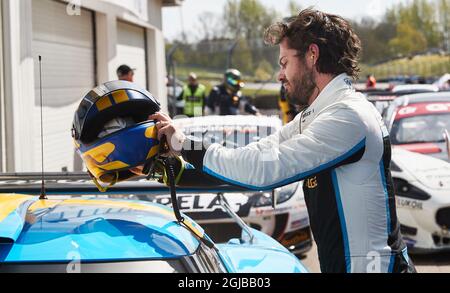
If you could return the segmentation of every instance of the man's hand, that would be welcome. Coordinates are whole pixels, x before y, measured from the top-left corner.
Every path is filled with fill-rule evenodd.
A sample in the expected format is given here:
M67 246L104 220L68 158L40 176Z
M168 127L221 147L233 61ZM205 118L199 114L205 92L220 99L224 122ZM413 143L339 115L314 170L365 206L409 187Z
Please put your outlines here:
M181 151L185 140L185 136L180 129L179 129L173 124L173 120L166 114L161 112L157 112L156 114L150 115L148 119L157 121L156 125L158 130L158 140L162 141L160 140L165 136L170 151L161 155L168 156L177 156L181 155Z

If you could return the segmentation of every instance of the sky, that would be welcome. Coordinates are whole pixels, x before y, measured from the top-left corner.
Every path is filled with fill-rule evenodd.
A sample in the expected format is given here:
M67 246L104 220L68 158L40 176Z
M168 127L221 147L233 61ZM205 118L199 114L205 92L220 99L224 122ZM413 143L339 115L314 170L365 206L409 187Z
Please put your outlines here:
M183 5L179 7L163 8L163 32L166 38L170 40L180 36L183 28L187 34L196 34L199 27L198 16L207 11L220 15L227 0L184 0ZM356 20L366 16L370 16L378 19L386 9L394 5L406 1L404 0L313 0L296 0L303 8L311 6L323 11L340 15L346 18ZM289 0L260 0L266 7L270 7L280 12L283 16L287 16L288 12L288 6Z

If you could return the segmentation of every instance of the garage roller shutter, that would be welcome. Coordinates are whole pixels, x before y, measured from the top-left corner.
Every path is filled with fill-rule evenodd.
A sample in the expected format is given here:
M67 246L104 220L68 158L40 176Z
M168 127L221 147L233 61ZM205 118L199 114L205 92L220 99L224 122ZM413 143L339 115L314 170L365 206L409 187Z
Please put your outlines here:
M119 21L118 24L118 38L116 62L116 68L121 65L124 64L136 69L134 79L134 81L142 87L147 88L147 76L146 72L147 68L146 63L146 54L145 29L134 25Z
M69 16L66 12L66 4L60 2L48 0L32 0L32 9L33 38L32 43L34 57L42 54L43 60L43 80L44 102L45 167L46 171L60 171L64 168L73 171L74 159L74 148L70 131L74 112L85 93L95 86L95 65L94 24L92 11L82 10L80 16ZM38 65L35 61L35 110L33 114L34 156L34 171L38 171L40 167L40 137L39 84Z

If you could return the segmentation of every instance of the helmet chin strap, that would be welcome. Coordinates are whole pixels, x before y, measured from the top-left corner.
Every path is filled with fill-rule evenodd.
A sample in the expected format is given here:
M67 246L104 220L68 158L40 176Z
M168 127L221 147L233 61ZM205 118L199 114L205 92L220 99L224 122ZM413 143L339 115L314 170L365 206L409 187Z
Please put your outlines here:
M115 172L115 176L113 181L108 185L106 186L102 186L94 176L89 172L88 172L91 178L98 189L99 191L104 193L105 192L111 187L117 183L119 177L119 173L117 172Z
M198 239L204 244L210 248L216 248L214 243L207 238L197 232L190 224L181 214L177 199L176 182L180 179L175 174L175 167L177 163L176 159L172 157L162 157L161 154L169 151L170 149L167 143L167 139L164 135L160 141L160 149L158 155L151 161L145 165L143 170L144 174L148 174L146 179L149 180L153 177L154 169L158 163L162 164L164 171L167 176L167 182L169 186L172 205L172 207L176 219L179 224L184 226L188 230Z

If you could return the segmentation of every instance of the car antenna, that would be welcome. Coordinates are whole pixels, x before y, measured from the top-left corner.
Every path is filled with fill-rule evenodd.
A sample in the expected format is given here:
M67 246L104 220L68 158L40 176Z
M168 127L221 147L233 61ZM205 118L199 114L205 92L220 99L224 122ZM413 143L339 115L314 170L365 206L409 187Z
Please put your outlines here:
M43 132L43 103L42 82L42 58L40 54L39 57L39 70L40 90L40 111L41 137L41 181L42 179L41 186L41 193L39 199L40 200L46 200L47 198L45 190L44 168L44 153Z

